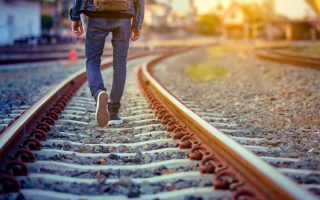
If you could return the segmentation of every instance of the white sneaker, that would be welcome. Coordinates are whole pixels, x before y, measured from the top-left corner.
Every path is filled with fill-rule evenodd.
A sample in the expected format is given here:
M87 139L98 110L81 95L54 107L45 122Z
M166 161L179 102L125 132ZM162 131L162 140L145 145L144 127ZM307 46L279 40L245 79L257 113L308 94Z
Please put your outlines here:
M125 122L121 119L116 119L118 120L111 120L109 121L109 125L120 125L124 123Z
M110 115L110 120L109 125L120 125L124 123L122 119L120 118L118 114L119 114L119 110L121 106L121 103L110 103L112 102L108 103L108 108Z
M110 119L110 116L108 110L108 96L107 92L103 91L101 91L98 96L97 99L96 114L95 114L98 126L101 128L103 128L107 126Z

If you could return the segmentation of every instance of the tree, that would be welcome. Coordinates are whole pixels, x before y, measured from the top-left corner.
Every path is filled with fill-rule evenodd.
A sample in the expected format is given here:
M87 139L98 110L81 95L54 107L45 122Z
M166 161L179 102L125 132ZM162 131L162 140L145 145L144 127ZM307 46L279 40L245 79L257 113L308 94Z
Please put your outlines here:
M242 5L242 7L243 11L247 14L248 18L248 22L251 24L255 24L261 22L262 20L262 13L260 9L260 8L257 3L253 3L255 4L246 4Z
M221 20L218 16L210 14L206 14L201 16L200 17L196 24L196 32L201 34L204 35L213 35L218 34L220 33L221 25Z

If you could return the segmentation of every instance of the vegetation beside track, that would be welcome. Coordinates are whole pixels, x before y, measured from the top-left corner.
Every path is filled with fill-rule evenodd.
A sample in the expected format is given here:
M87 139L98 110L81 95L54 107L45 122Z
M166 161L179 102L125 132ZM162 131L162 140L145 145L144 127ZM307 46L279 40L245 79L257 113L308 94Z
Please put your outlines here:
M228 69L222 66L218 65L214 60L222 56L226 53L232 50L228 49L225 49L217 47L212 47L214 48L209 48L207 49L208 55L206 59L202 62L200 62L193 64L187 68L186 68L185 72L188 77L193 80L206 82L207 81L213 81L226 76L228 75Z

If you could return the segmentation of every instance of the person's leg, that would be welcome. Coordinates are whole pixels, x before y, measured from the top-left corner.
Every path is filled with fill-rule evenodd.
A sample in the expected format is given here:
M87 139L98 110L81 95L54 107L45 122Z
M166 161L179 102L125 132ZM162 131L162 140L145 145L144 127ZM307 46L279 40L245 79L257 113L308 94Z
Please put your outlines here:
M120 103L121 99L123 95L126 79L126 70L127 60L129 45L130 35L131 23L129 19L121 20L120 19L119 25L113 29L112 28L112 32L113 38L112 36L113 54L113 68L114 72L113 77L113 81L112 88L110 96L110 102L113 103Z
M87 62L86 64L87 76L92 96L94 96L97 103L95 116L99 127L103 128L107 126L110 119L110 116L108 110L108 95L106 91L102 77L100 68L101 62L101 58L103 53L105 42L106 37L109 32L105 29L106 21L104 18L90 18L87 30L86 41L86 52Z
M108 31L105 28L105 23L106 23L104 18L89 18L89 21L87 31L85 46L86 55L87 59L86 64L87 76L92 96L96 99L100 91L106 91L100 69L101 62L101 58L103 53L105 42L106 36L108 35Z
M123 123L123 121L118 115L121 104L120 102L124 91L126 79L126 72L127 59L129 44L131 24L130 20L110 20L110 25L113 24L112 32L113 38L112 36L113 54L113 67L114 71L112 88L110 96L110 101L108 105L108 109L110 114L110 125L114 124L119 125Z

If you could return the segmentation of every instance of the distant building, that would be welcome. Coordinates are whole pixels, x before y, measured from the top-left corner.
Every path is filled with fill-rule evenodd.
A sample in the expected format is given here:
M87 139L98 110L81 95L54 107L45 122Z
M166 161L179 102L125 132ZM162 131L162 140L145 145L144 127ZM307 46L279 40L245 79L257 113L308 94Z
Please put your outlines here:
M278 20L278 21L273 22L272 21L271 26L275 27L279 27L279 29L281 29L283 34L279 37L285 39L290 40L316 40L320 38L320 25L318 20L281 20L283 21ZM272 38L276 38L278 37L274 37Z
M247 16L246 14L239 3L233 3L226 11L223 17L223 21L224 25L229 26L241 26L246 22Z
M190 26L194 24L195 24L196 20L197 22L198 15L198 11L196 5L195 0L189 0L189 5L190 7L188 15L189 15L189 21L187 23L188 26Z
M189 0L189 9L186 11L181 11L169 12L171 13L167 16L168 26L174 28L193 29L193 27L197 20L198 15L197 14L197 8L196 8L194 0Z
M197 8L196 8L194 0L189 0L189 9L186 11L174 11L173 9L173 5L172 0L167 3L161 3L155 0L147 0L145 12L145 23L147 27L151 27L159 30L174 29L192 29L192 28L195 23L197 19Z
M0 45L13 44L14 40L24 37L35 36L39 36L41 33L41 8L39 0L0 0Z
M222 19L223 25L225 30L224 31L225 36L235 38L240 38L247 37L246 35L249 33L245 33L247 28L246 29L248 18L248 17L246 13L240 4L236 2L233 2L227 10L225 11L223 17L222 15Z
M43 28L42 32L48 34L56 34L62 36L71 36L72 34L70 30L69 10L72 7L73 1L69 0L54 0L56 1L50 0L42 0L43 2L41 10L41 14L52 19L52 27L48 28L43 26ZM85 25L87 21L83 21Z
M157 1L153 0L147 0L145 12L145 18L144 22L146 26L158 29L159 28L167 27L168 26L167 17L171 11L171 7L169 5L162 3L158 3Z

